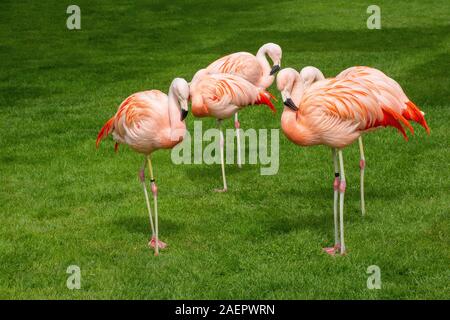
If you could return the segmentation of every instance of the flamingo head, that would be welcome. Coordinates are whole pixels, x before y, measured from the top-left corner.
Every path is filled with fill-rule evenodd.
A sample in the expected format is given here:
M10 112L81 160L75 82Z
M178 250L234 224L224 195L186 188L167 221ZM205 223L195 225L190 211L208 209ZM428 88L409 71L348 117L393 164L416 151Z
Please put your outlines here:
M264 45L267 55L269 56L273 63L272 70L271 68L270 74L271 76L277 73L281 68L282 50L280 46L274 43L268 43Z
M300 75L303 80L304 87L305 89L309 87L315 82L317 81L324 80L325 78L323 74L318 68L311 66L306 66L308 67L304 67L300 72Z
M294 102L291 98L291 94L295 83L299 76L297 71L291 68L285 68L278 73L276 81L278 90L280 91L283 101L284 105L294 111L298 111L298 108Z
M178 100L179 105L181 110L181 122L185 119L188 114L189 86L189 85L185 79L181 78L176 78L172 81L171 88L172 88L174 93Z

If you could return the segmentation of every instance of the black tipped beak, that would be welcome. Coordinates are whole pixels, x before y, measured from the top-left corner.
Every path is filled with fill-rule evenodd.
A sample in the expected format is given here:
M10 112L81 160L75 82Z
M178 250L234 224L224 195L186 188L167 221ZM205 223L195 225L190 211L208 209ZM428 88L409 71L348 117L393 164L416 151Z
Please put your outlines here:
M271 76L278 72L281 68L280 65L274 65L271 70L270 74Z
M187 117L188 113L188 111L183 109L181 109L181 121L182 121Z
M296 111L298 110L298 108L295 104L291 98L287 98L284 102L284 105L291 109L291 110Z

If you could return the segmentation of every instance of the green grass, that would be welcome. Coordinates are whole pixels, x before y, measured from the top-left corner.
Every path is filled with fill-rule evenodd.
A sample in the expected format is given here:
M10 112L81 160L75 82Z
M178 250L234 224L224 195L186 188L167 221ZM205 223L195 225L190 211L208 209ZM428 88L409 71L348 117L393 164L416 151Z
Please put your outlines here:
M122 1L114 6L108 1L77 1L82 13L82 31L67 31L66 24L68 1L41 2L2 0L0 12L0 298L157 298L255 298L268 299L325 298L412 299L450 298L449 180L450 60L449 1L378 1L382 15L382 30L366 29L368 1L316 1L310 4L297 2L229 1L225 3L209 1ZM110 140L95 151L95 136L123 99L135 91L154 88L165 90L176 75L190 79L194 72L225 53L240 51L255 52L264 42L277 42L283 49L283 66L301 67L315 64L329 77L352 65L367 65L379 68L399 81L410 98L425 111L432 133L428 136L416 125L417 134L406 143L394 129L380 130L365 137L367 165L366 180L367 217L362 218L359 209L359 157L357 145L345 149L348 190L346 197L346 226L347 256L332 258L321 252L321 247L333 243L332 199L333 173L330 150L325 147L298 148L280 134L280 170L276 176L259 176L259 165L227 166L229 192L223 195L211 191L220 185L220 166L193 165L177 166L171 164L169 151L154 153L154 166L159 185L160 232L171 248L155 259L147 246L149 229L143 194L136 175L143 158L124 146L116 155ZM249 108L241 113L242 128L279 128L281 111L274 116L267 108ZM82 290L66 289L66 268L73 263L82 269ZM368 290L366 268L372 264L381 267L382 290ZM204 128L214 127L214 121L206 118ZM192 128L194 119L190 115L187 125Z

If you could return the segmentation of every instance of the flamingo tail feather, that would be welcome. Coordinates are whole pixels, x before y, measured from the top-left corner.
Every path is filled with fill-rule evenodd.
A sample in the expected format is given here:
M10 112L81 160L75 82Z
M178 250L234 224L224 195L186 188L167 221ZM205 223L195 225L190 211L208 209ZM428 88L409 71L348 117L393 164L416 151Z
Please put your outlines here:
M113 117L107 121L98 134L96 141L96 148L98 148L100 143L103 138L107 137L112 130L114 123L115 117ZM117 152L117 147L115 147L115 148Z
M268 106L275 114L276 110L270 99L272 97L274 97L271 94L266 91L262 91L261 93L260 91L257 101L256 100L255 104L264 104Z
M413 102L409 101L406 104L407 108L402 114L405 119L414 121L418 123L426 130L427 134L430 134L430 129L424 117L424 114Z
M410 123L400 114L396 113L396 112L389 108L382 108L384 117L382 121L378 121L375 125L376 126L383 126L385 127L390 126L394 127L398 129L405 139L408 142L408 138L402 124L406 126L410 131L413 135L414 134L414 130Z

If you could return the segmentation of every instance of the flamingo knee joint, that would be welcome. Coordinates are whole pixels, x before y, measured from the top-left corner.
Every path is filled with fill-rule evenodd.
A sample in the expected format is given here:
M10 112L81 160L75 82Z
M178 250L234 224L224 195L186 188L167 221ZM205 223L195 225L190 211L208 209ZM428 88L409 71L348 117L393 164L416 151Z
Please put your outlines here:
M340 185L340 181L339 177L335 177L333 185L334 190L336 191L338 190Z
M345 180L341 180L339 186L339 190L342 194L343 193L346 191L346 182Z
M363 170L364 169L366 164L364 159L361 159L359 165L361 170Z
M143 182L145 181L145 170L143 169L141 169L138 174L140 181Z
M154 195L156 196L157 194L157 190L158 192L157 187L157 186L154 179L153 181L152 179L151 184L151 190L153 194Z

